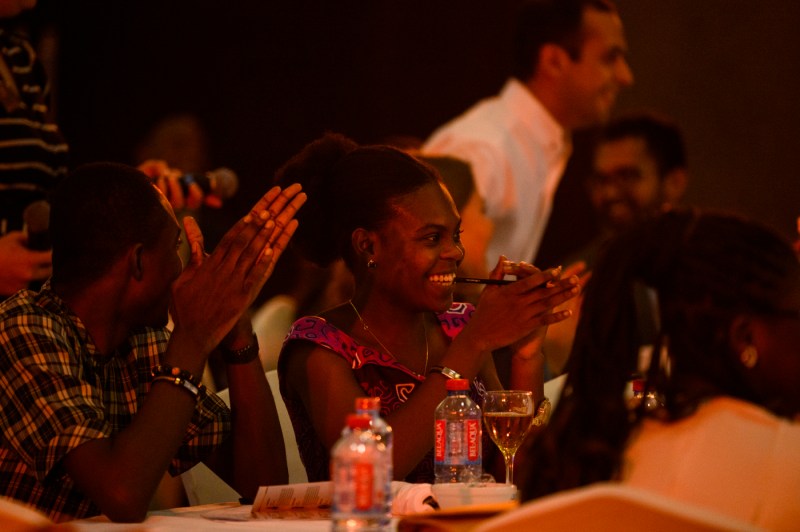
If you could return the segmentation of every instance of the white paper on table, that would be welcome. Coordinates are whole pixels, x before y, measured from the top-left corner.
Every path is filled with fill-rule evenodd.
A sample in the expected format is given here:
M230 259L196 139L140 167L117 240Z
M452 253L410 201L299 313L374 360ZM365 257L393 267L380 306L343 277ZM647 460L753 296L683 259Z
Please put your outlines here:
M329 481L324 482L302 483L274 486L262 486L257 493L251 512L254 517L274 517L279 512L286 515L297 514L292 518L301 518L321 515L312 510L328 510L332 504L333 494L333 483ZM393 503L393 514L400 515L420 512L434 509L425 503L431 496L430 484L413 484L405 482L392 481Z
M327 508L332 504L333 490L332 481L304 483L260 487L255 499L252 510L252 514L277 510Z

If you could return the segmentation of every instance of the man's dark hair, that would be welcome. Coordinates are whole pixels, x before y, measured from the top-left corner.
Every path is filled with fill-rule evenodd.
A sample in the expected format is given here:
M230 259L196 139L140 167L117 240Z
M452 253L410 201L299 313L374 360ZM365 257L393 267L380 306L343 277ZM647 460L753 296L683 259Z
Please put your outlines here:
M644 140L648 152L655 161L657 165L659 176L663 178L666 174L675 169L688 167L684 141L680 130L676 123L667 117L650 111L631 113L618 117L609 123L600 131L598 144L630 138L640 138Z
M136 169L125 165L113 163L92 163L77 168L58 185L51 198L50 230L53 243L53 283L84 284L106 273L117 258L131 246L140 242L149 248L158 240L168 214L160 200L160 194L148 177Z
M610 0L531 0L522 4L516 19L517 23L513 43L513 75L522 81L528 80L534 73L538 65L539 53L543 45L550 43L558 45L565 49L574 61L579 60L584 37L583 31L583 14L586 9L593 9L604 12L616 13L616 5Z

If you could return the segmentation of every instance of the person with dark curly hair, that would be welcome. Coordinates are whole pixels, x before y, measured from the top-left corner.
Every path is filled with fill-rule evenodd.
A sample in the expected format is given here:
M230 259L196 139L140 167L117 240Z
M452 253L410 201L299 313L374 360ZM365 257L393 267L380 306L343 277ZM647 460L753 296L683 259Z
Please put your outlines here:
M310 482L329 478L328 456L358 396L380 396L382 413L394 430L394 478L422 482L433 481L433 417L436 406L446 396L445 381L451 377L472 380L474 393L501 387L491 357L491 350L511 345L514 373L513 388L531 390L538 405L544 403L542 339L547 325L565 318L569 313L553 313L554 306L578 294L577 278L560 279L560 270L541 271L528 264L515 264L500 258L490 276L497 280L510 273L519 279L507 285L487 286L476 306L452 301L457 268L466 253L460 241L460 215L435 169L401 150L386 146L361 146L340 135L328 135L310 144L278 172L278 184L301 183L309 201L298 214L299 227L293 241L303 255L322 267L341 258L354 275L354 289L351 299L316 316L305 316L294 323L277 362L281 391L291 418Z
M800 425L796 422L800 410L800 264L790 242L757 223L727 214L674 210L643 223L607 242L588 284L562 395L550 423L527 451L528 465L523 497L528 499L600 481L620 481L721 512L770 530L794 529L800 520ZM646 379L645 390L656 399L631 408L625 397L626 382L638 368L637 310L634 295L638 283L650 287L657 293L659 319L657 338Z

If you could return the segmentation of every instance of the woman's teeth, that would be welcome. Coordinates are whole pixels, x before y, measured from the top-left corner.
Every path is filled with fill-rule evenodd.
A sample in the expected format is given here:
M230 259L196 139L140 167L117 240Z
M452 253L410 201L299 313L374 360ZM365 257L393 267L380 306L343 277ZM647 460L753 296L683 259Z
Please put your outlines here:
M451 274L438 274L429 276L429 281L437 284L450 285L454 284L455 274L453 273Z

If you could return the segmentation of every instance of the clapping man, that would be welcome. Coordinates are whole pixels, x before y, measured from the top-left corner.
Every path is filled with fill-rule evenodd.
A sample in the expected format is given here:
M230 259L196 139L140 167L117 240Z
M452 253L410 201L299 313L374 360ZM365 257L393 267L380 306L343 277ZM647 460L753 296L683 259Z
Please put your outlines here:
M192 256L184 269L179 257L180 227L169 203L146 175L128 166L99 162L79 168L59 184L52 198L53 277L39 292L21 291L0 305L0 493L35 506L59 522L101 513L118 522L143 520L150 500L165 471L180 473L202 460L245 497L253 497L259 485L287 482L284 446L274 403L258 357L258 348L246 312L297 227L294 215L306 198L297 185L269 190L247 215L233 226L210 255L205 254L201 232L193 218L183 220ZM219 350L227 365L231 408L202 387L198 378L211 351ZM169 312L175 325L171 333L166 329Z

